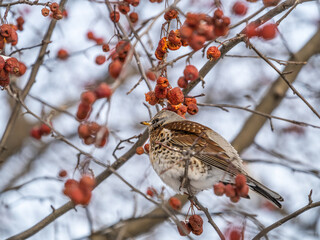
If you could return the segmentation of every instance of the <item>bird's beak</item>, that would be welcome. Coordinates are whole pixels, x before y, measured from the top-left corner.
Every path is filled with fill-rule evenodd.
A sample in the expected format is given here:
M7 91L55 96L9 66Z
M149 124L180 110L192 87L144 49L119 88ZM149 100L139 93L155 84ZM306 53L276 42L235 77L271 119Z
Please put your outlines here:
M149 126L150 124L151 126L151 122L147 121L142 121L144 122L140 122L140 124Z

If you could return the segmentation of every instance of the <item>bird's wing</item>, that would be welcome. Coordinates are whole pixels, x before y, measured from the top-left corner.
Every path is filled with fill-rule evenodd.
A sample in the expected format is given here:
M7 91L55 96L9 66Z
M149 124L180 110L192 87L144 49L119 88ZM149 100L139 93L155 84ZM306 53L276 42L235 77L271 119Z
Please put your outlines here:
M172 131L172 137L170 141L174 146L179 147L185 150L189 149L196 152L195 157L210 166L218 168L231 174L235 175L242 171L237 164L234 164L233 160L220 145L207 136L206 131L212 131L211 129L195 122L184 120L186 121L181 121L173 122L166 124L163 127L171 131Z

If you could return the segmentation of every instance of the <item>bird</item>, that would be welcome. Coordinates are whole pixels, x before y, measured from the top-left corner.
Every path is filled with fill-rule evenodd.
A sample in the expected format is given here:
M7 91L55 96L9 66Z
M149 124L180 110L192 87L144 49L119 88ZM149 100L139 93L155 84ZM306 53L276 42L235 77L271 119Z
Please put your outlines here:
M250 189L272 202L278 207L282 207L280 202L284 200L281 196L253 178L244 169L243 162L238 153L232 145L218 133L208 127L193 121L187 120L174 112L169 110L163 109L156 114L150 121L145 121L140 123L148 126L149 136L149 157L154 170L158 174L162 181L178 193L196 194L206 189L212 188L213 185L221 182L225 184L235 184L235 178L239 173L246 177L247 184Z

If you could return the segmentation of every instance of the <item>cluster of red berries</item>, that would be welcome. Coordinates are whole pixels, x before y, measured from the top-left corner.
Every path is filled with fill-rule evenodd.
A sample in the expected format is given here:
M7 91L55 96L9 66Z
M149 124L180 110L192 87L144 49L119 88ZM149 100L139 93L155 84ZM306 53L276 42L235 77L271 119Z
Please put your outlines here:
M220 196L222 196L224 194L228 197L229 197L231 201L236 203L237 202L240 200L240 197L247 197L249 192L249 188L246 181L246 177L244 175L240 174L238 174L235 179L235 184L229 184L225 185L222 183L221 182L214 185L214 191L215 195Z
M0 56L0 86L2 87L6 87L10 82L10 74L13 74L17 76L21 76L25 73L27 68L24 63L18 61L16 58L12 57L5 60L4 58Z
M105 98L109 99L110 98L112 94L112 90L109 85L105 83L101 83L98 87L92 91L93 90L89 90L81 94L81 102L78 107L77 116L77 117L80 121L84 120L88 118L91 112L92 108L92 106L97 99Z
M246 26L245 33L246 34L248 38L257 37L263 38L265 40L270 40L276 37L277 33L277 24L271 24L273 23L263 25L263 26L259 28L253 23Z
M111 53L111 57L112 61L109 65L108 70L109 74L114 78L117 78L120 74L122 69L123 63L124 63L129 52L131 48L130 42L122 40L117 43L117 44L114 51Z
M72 200L74 204L88 205L91 199L92 193L92 191L95 185L95 179L90 176L86 175L82 176L79 182L73 179L68 179L65 183L63 193L67 196Z
M205 14L187 13L185 22L180 29L181 39L187 42L193 50L198 50L203 47L205 42L209 40L213 40L220 36L224 36L229 32L230 18L223 15L223 11L220 9L216 9L214 13L213 18Z
M49 16L51 10L51 14L50 16L55 19L58 20L62 19L64 14L63 13L59 8L59 4L55 2L54 2L49 5L50 10L46 8L46 7L41 10L42 15L45 17Z
M42 136L45 136L50 134L51 132L51 128L46 124L43 123L39 126L35 126L31 129L30 133L31 137L36 138L34 139L40 140Z
M212 46L208 48L207 51L207 59L209 59L211 61L215 61L220 58L221 54L220 49L219 51L218 47L214 46Z
M17 26L10 24L2 24L0 27L0 47L1 51L4 47L6 42L7 43L11 43L12 46L14 46L17 44L18 40L18 36L16 30L17 30Z
M182 228L178 226L178 230L180 235L183 236L187 236L191 232L196 235L201 235L203 231L203 220L201 217L201 216L194 214L195 215L191 215L188 221L180 221L180 225L181 224L183 229L180 229Z
M23 26L25 22L24 18L21 16L17 18L16 21L17 25L16 23L17 28L19 31L23 31Z
M117 23L120 19L120 13L124 14L124 15L128 13L130 10L130 5L134 6L132 7L136 7L139 5L140 1L141 0L125 0L123 1L118 3L118 7L119 13L118 11L114 11L110 12L110 18L112 22ZM132 12L129 14L129 18L132 23L134 23L138 21L138 14L134 12Z
M87 122L85 123L81 123L78 128L78 133L80 138L82 138L85 144L88 145L95 144L96 147L103 147L106 143L109 135L109 131L107 127L102 126L95 122Z

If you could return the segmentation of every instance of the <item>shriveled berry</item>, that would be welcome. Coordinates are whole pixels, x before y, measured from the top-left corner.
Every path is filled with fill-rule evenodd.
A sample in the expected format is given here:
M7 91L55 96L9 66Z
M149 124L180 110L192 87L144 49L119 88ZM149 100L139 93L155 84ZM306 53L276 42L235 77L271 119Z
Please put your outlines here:
M47 17L49 15L50 11L49 9L45 8L44 7L41 11L42 15L45 17Z
M199 110L197 105L193 103L189 103L191 104L187 105L187 111L190 115L194 115L198 113Z
M222 196L225 192L225 185L222 183L220 182L214 185L214 191L215 195L220 196Z
M167 97L171 104L176 105L177 105L184 102L184 96L182 90L178 87L176 87L168 91L168 95Z
M97 65L101 65L106 61L106 57L103 55L98 55L95 60L95 61Z
M199 73L197 68L193 65L187 65L184 70L184 75L185 79L189 81L189 80L192 81L196 80L199 76Z
M192 103L195 104L197 104L197 102L196 98L192 98L188 97L190 98L185 98L184 104L187 106Z
M54 2L50 4L50 10L53 12L57 12L59 8L59 4L55 2Z
M161 87L163 86L156 85L155 90L154 90L156 98L161 99L165 98L167 97L168 89L165 87Z
M0 56L0 70L2 70L3 69L5 65L5 61L3 57Z
M191 226L192 230L196 230L196 231L200 229L201 227L202 229L203 224L203 220L201 216L195 214L191 216L190 215L189 222Z
M89 130L90 134L91 134L95 135L101 128L101 127L98 123L94 122L90 122L88 125Z
M207 58L211 61L215 60L213 61L215 61L220 58L221 54L221 53L217 47L216 46L212 46L208 48L207 51Z
M154 105L158 103L159 99L157 98L154 91L151 91L145 94L145 99L150 105Z
M122 14L126 14L130 11L130 7L128 3L124 2L119 2L118 8L119 10Z
M159 77L157 80L157 85L158 85L165 88L169 86L169 82L167 78L163 77Z
M178 17L178 13L177 10L173 9L171 9L167 11L164 15L164 19L168 21L169 21Z
M110 49L109 44L105 43L102 45L102 48L103 52L107 52L111 50Z
M180 210L182 206L181 202L178 198L174 197L171 197L169 200L169 205L175 210Z
M144 153L144 148L140 146L136 148L136 154L141 155Z

